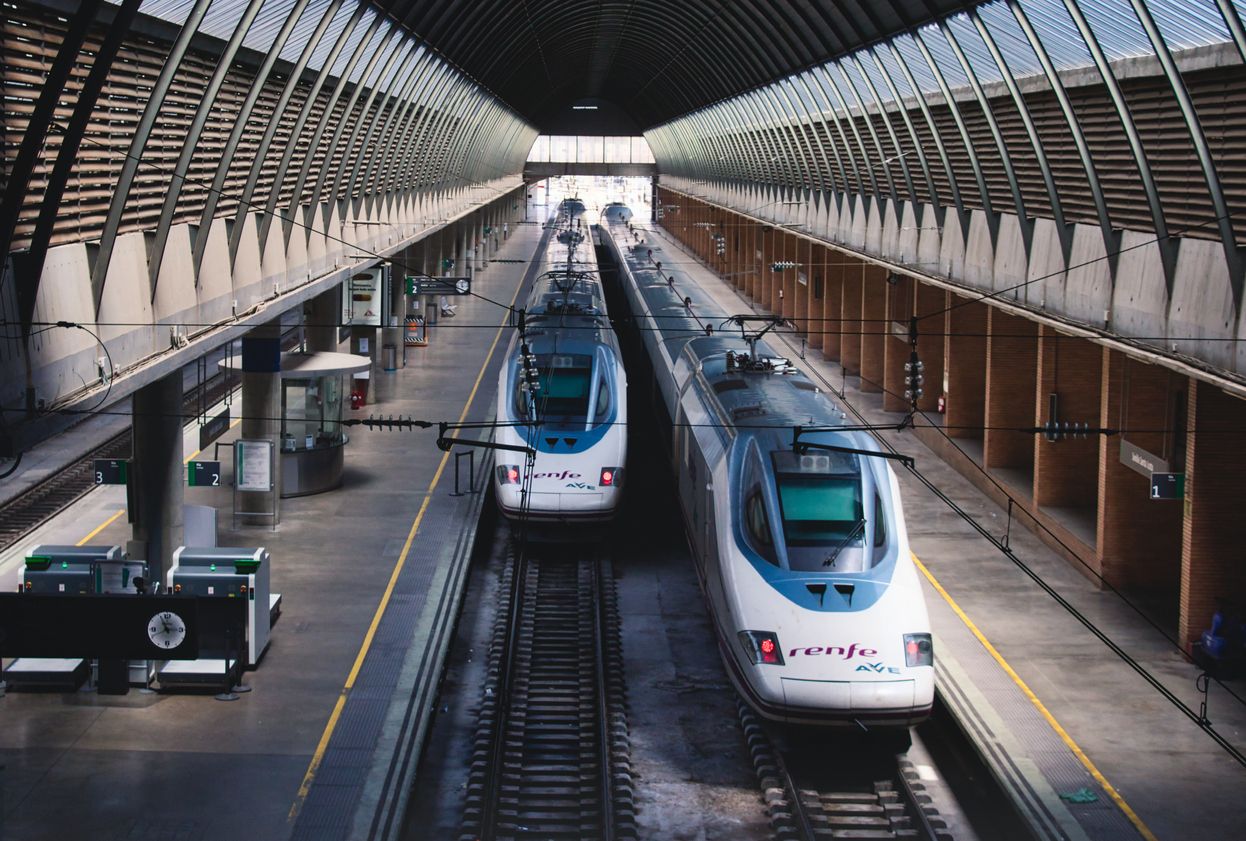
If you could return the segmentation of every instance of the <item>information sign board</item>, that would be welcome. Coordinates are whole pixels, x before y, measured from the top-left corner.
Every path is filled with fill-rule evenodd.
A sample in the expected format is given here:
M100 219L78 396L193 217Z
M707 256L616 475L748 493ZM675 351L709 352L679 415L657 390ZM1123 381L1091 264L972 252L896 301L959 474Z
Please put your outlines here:
M1175 500L1184 499L1184 491L1185 477L1184 473L1151 473L1151 499Z
M235 444L235 488L241 491L272 491L272 442L267 440L238 440Z
M471 293L471 279L467 277L444 277L440 278L409 276L406 279L406 289L408 294L419 295L466 295Z
M192 461L187 463L187 475L188 485L194 487L216 487L221 485L221 470L219 461Z
M112 485L127 485L128 473L128 461L123 459L93 459L94 484L99 485L107 484Z

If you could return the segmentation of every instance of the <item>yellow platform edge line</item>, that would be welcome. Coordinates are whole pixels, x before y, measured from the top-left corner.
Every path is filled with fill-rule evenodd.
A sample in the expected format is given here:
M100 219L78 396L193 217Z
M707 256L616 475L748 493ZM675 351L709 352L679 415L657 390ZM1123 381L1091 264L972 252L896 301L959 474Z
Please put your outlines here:
M387 607L433 493L443 474L450 457L449 450L443 455L428 488L423 502L413 521L400 554L350 670L301 783L288 815L288 820L294 821L299 812L322 761L346 700L356 680ZM458 419L460 424L465 420L508 321L505 317L498 327L489 349ZM523 285L522 278L510 303L512 308Z
M83 546L91 540L103 530L117 520L125 512L124 508L117 511L75 544L78 546Z
M914 563L931 585L941 596L980 643L1019 688L1050 726L1117 806L1146 841L1159 841L1142 820L1036 695L916 555L911 553Z

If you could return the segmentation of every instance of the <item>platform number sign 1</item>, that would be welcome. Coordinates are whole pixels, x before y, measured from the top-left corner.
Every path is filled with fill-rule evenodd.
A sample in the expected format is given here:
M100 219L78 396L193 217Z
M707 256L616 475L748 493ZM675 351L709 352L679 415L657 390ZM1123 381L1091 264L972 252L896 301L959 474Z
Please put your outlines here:
M1151 473L1151 491L1150 498L1154 500L1178 500L1184 498L1185 473Z
M187 475L188 485L194 487L217 487L221 485L221 469L219 461L192 461L187 463Z
M127 485L128 471L128 461L123 459L93 459L93 477L95 485Z

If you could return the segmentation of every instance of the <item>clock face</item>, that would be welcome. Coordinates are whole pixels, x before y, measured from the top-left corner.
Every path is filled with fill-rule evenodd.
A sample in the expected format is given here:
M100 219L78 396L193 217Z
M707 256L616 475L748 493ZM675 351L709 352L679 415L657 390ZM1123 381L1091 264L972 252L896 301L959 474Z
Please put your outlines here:
M466 279L459 279L456 283L456 287L457 291L461 294L466 294L469 289L469 281Z
M179 615L170 611L165 611L156 614L150 619L147 628L147 633L153 645L163 649L173 649L178 647L184 640L186 636L186 628L185 623Z

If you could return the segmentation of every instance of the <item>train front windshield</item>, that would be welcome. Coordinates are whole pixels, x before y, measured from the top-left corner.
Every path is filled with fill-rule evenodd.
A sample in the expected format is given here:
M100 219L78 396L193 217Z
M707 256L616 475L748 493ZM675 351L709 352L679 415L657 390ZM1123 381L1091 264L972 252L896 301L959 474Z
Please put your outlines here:
M611 385L603 370L593 362L593 357L586 355L551 355L537 354L536 364L540 387L535 393L534 399L537 417L553 428L578 429L600 425L608 419L611 406ZM527 398L522 390L517 395L523 413L527 415Z
M798 455L788 451L780 451L772 454L783 535L790 569L810 571L857 572L869 568L872 562L866 555L867 528L872 526L871 540L877 548L885 540L885 532L875 499L873 522L867 524L863 496L863 485L859 462L855 455L835 453Z

